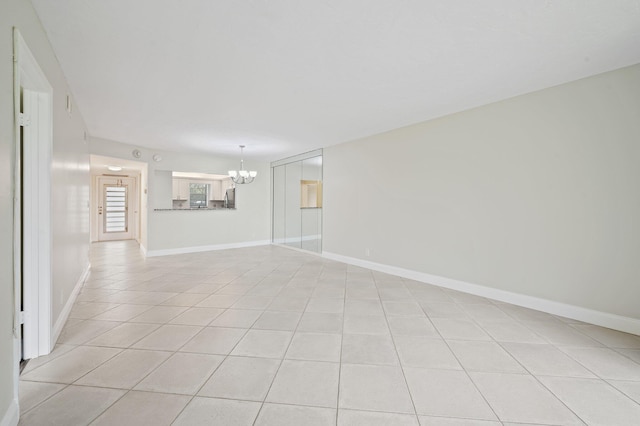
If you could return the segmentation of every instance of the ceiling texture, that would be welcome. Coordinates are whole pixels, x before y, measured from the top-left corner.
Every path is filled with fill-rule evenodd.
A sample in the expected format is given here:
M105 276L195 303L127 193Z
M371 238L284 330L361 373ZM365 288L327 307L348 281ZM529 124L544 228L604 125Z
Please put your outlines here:
M92 136L157 149L238 156L240 143L246 145L245 157L273 160L401 127L640 62L640 0L180 0L32 0Z

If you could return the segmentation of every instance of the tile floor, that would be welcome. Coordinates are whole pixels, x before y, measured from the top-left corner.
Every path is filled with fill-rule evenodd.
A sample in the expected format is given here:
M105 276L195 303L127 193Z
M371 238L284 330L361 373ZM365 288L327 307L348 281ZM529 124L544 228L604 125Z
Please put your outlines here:
M92 270L52 355L30 361L20 379L21 425L373 425L640 425L640 337L630 335L388 275L273 246L144 259L133 242L111 242L92 245Z

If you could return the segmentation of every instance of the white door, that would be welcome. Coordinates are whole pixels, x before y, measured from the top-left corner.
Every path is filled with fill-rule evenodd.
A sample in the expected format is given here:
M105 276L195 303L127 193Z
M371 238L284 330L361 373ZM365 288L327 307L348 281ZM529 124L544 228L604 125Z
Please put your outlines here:
M135 220L133 204L135 203L135 196L136 192L135 179L127 177L111 177L101 176L97 178L98 200L97 210L98 240L101 241L132 239L134 236Z

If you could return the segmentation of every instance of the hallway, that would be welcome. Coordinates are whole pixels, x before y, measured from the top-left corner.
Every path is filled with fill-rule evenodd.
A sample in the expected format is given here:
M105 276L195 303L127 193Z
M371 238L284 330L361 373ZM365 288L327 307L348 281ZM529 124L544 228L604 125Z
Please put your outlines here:
M25 425L338 425L636 425L640 423L640 337L634 336L352 266L276 246L257 247L150 258L144 258L132 240L92 244L91 271L52 355L30 361L20 379L21 425Z

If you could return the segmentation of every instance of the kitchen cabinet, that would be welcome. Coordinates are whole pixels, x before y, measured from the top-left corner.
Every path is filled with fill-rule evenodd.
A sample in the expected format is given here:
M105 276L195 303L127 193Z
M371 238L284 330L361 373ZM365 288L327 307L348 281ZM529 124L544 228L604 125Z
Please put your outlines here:
M172 198L175 200L189 200L190 193L189 180L185 179L175 179L174 177L172 184Z

